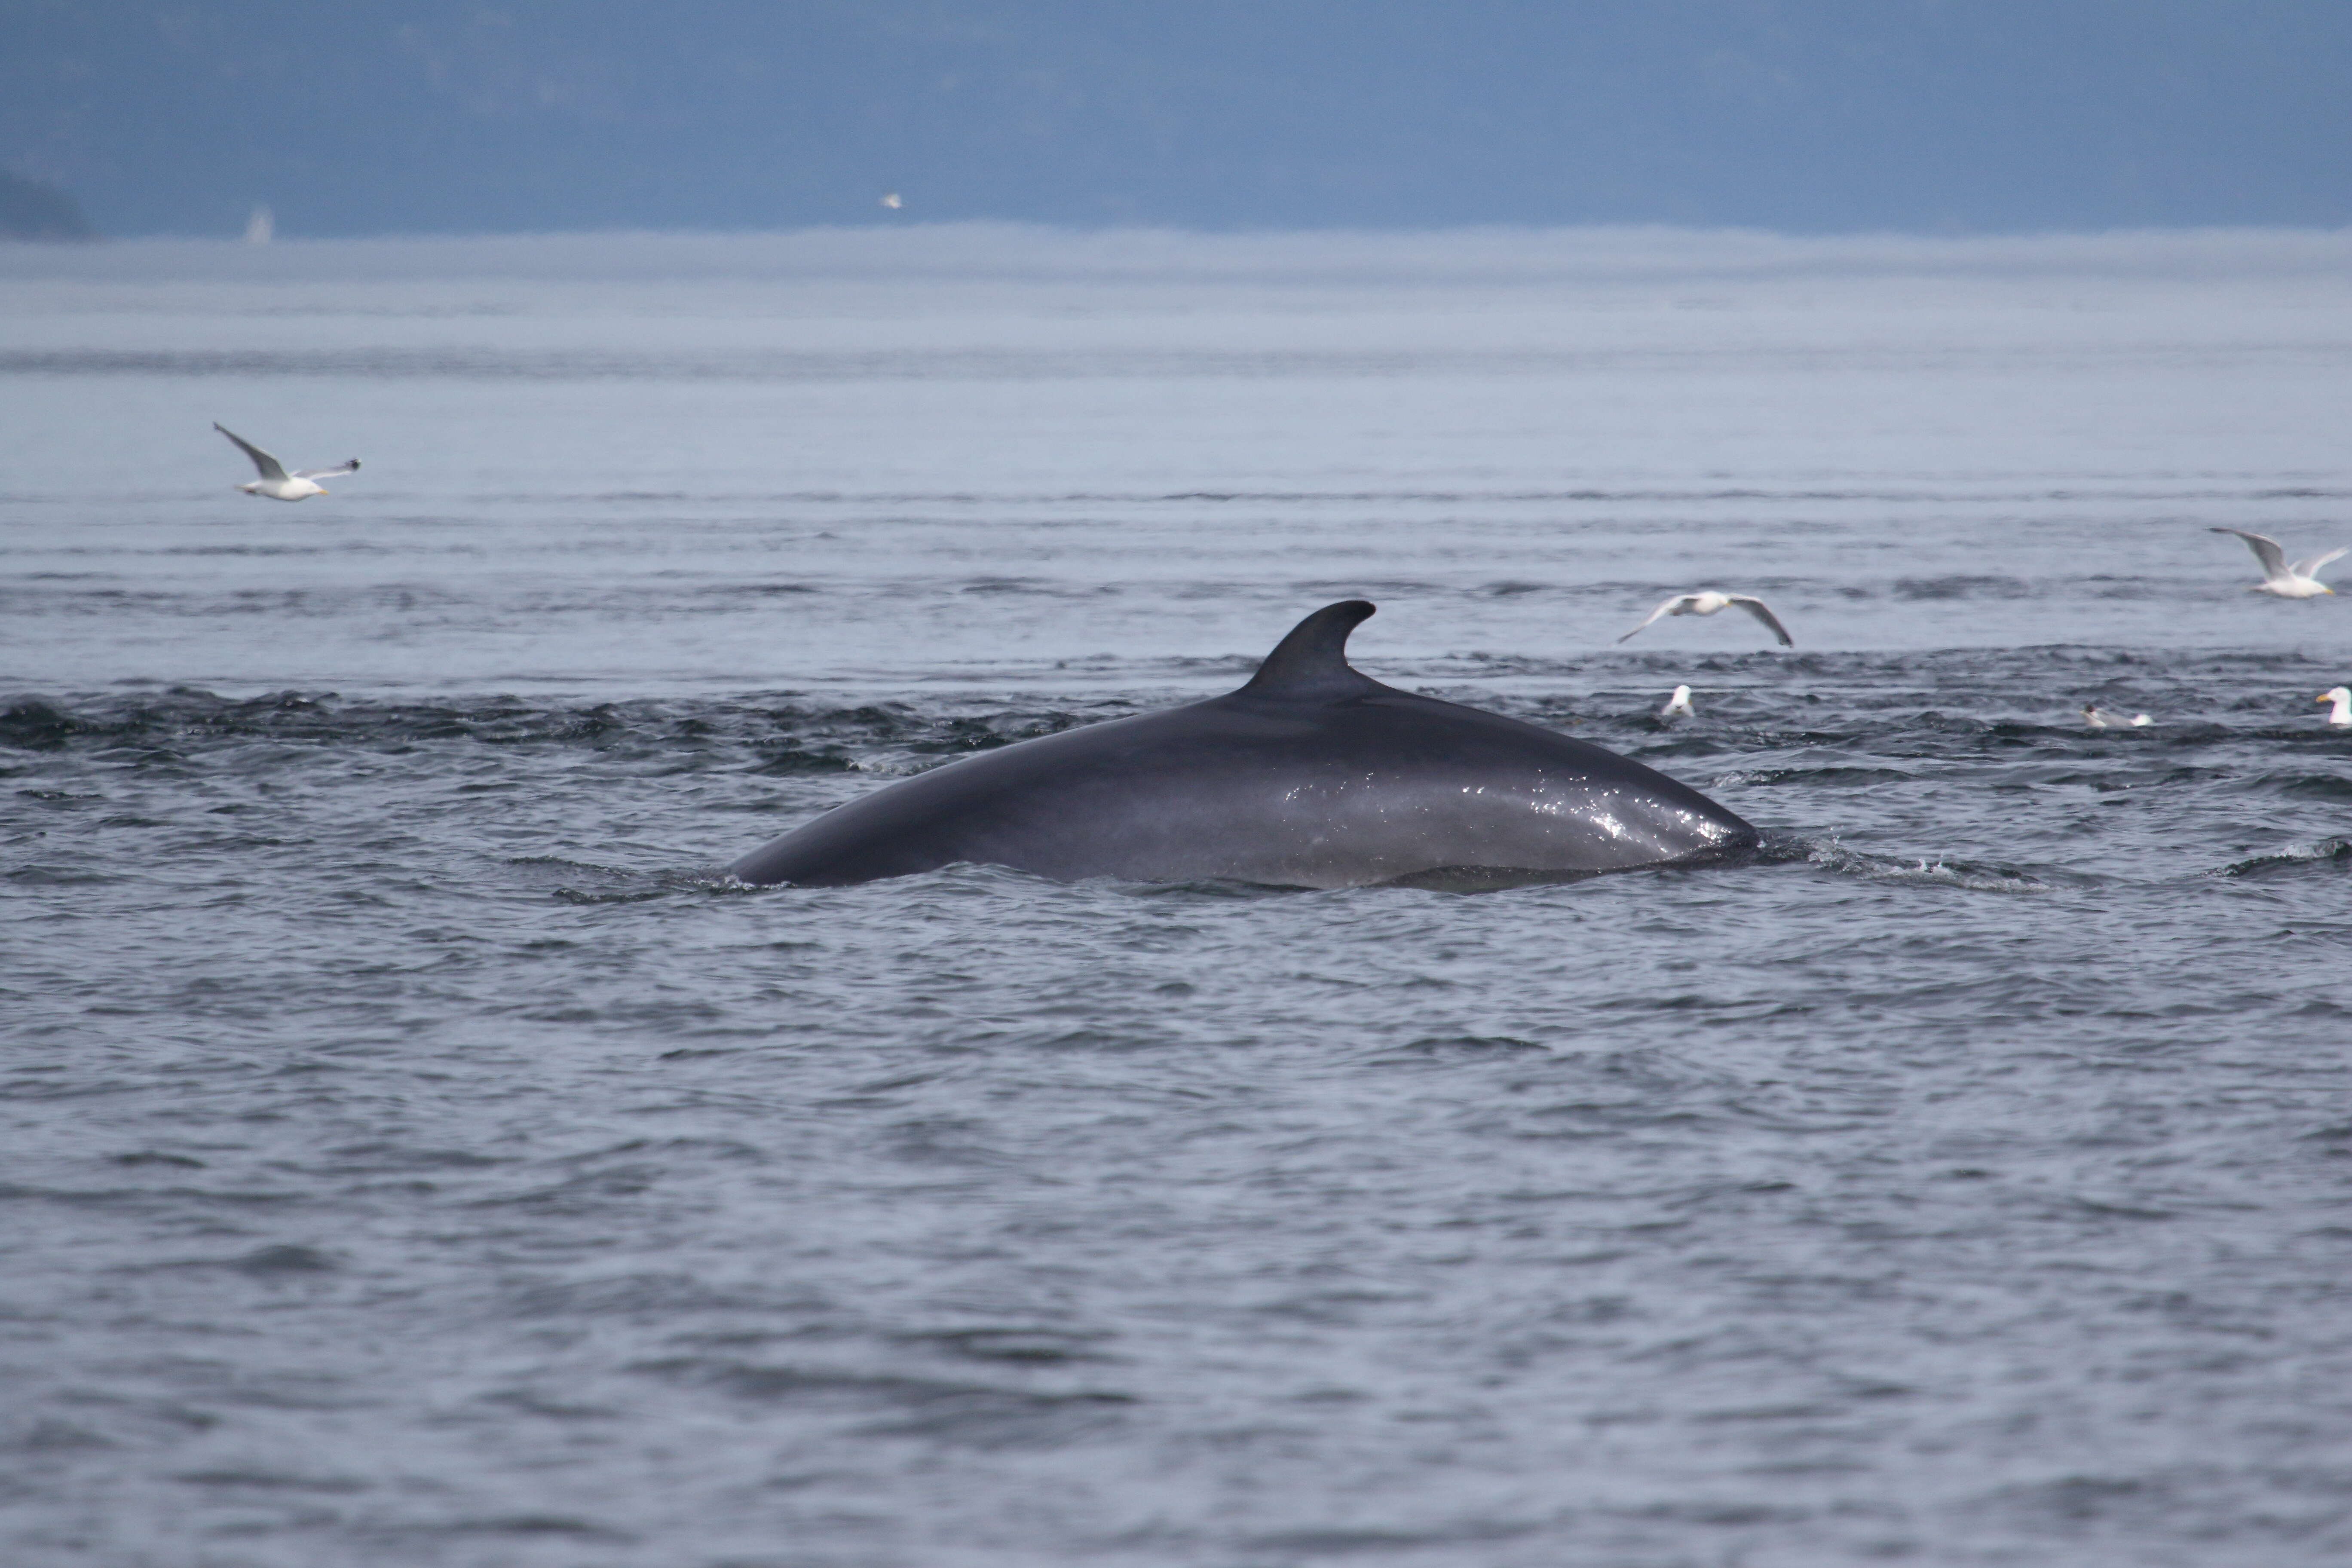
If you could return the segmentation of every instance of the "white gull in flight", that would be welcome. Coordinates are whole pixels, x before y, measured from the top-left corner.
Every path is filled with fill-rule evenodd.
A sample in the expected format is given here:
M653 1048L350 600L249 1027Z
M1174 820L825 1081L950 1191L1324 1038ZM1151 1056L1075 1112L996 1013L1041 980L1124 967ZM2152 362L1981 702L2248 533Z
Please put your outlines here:
M2282 548L2276 541L2262 535L2232 528L2215 526L2209 531L2232 534L2243 540L2257 557L2264 574L2264 583L2252 585L2252 589L2284 598L2302 599L2334 594L2334 590L2316 579L2315 571L2347 552L2343 547L2292 564L2285 563Z
M2084 720L2090 728L2097 730L2147 727L2152 723L2151 717L2144 712L2128 718L2100 709L2094 705L2085 705L2082 710Z
M362 463L355 457L338 468L323 470L304 470L289 473L275 456L251 444L215 422L213 427L241 448L252 459L260 478L235 487L247 493L286 501L299 500L312 495L330 493L316 480L357 472Z
M1670 616L1699 615L1709 616L1734 605L1748 612L1771 630L1782 647L1794 647L1793 639L1767 605L1757 597L1710 591L1703 591L1676 595L1662 603L1643 622L1616 640L1622 643L1661 618Z
M1673 719L1678 717L1695 717L1695 710L1691 701L1692 689L1686 684L1678 684L1669 700L1660 710L1661 719Z

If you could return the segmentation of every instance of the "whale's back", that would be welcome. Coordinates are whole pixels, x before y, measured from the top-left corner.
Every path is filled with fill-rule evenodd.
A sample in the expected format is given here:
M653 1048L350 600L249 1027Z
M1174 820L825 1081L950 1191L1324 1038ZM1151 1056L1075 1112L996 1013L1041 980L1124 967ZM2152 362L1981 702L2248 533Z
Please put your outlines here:
M1603 749L1515 720L1364 682L1363 688L1304 698L1244 690L1201 703L1037 739L942 767L836 808L739 862L730 869L744 881L834 885L915 873L961 861L999 864L1066 881L1097 876L1160 882L1224 879L1301 888L1369 885L1458 869L1547 874L1600 871L1690 859L1753 845L1755 829L1692 789Z

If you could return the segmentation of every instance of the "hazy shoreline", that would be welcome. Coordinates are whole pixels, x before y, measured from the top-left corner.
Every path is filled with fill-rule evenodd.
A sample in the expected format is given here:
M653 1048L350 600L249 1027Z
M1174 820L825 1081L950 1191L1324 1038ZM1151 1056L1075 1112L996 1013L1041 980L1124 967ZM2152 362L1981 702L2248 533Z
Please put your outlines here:
M813 279L1022 279L1071 283L1482 285L1726 283L1888 279L2141 281L2301 280L2352 285L2352 229L2222 227L1963 237L1879 233L1835 236L1633 226L1552 228L1495 226L1402 231L1331 230L1212 232L1160 228L1083 229L1007 223L957 223L742 232L641 231L278 240L267 246L209 238L131 237L83 246L0 246L0 283L68 279L100 282L482 278L607 280L792 278Z

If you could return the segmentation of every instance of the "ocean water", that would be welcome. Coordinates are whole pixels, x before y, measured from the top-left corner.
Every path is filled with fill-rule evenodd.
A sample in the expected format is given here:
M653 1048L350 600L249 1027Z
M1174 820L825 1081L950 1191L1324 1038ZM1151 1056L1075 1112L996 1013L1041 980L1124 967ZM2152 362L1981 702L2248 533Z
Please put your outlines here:
M2352 610L2261 596L2237 526L2311 554L2351 541L2352 239L2266 233L1940 242L1631 233L1213 237L982 230L0 251L0 1555L11 1563L623 1565L2321 1563L2352 1552L2352 741L2313 699L2352 675ZM1046 883L984 866L842 890L742 889L715 868L830 805L982 748L1229 689L1300 615L1355 595L1381 605L1352 649L1377 678L1567 729L1698 785L1769 832L1758 863L1479 893ZM301 466L366 465L299 506L250 500L216 419ZM1736 615L1629 629L1665 594L1707 585L1763 595L1798 638L1786 653ZM2084 703L2152 716L2145 730L2089 731ZM1698 717L1656 717L1681 681Z

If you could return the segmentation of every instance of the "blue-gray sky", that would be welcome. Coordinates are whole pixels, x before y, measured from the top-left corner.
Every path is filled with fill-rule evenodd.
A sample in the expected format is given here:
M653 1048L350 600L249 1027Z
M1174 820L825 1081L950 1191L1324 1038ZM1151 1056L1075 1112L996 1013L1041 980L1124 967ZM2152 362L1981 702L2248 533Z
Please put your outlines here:
M2021 231L2150 226L2352 224L2352 6L2327 0L1188 0L1188 4L910 0L0 0L0 166L63 185L108 234L235 234L257 202L277 208L281 235L469 233L631 227L746 229L960 218L1230 228L1659 222L1798 230Z

